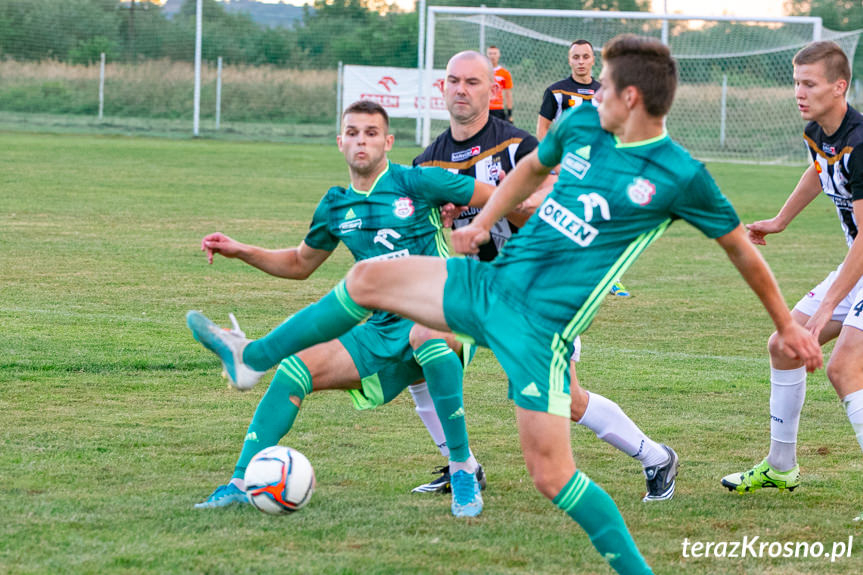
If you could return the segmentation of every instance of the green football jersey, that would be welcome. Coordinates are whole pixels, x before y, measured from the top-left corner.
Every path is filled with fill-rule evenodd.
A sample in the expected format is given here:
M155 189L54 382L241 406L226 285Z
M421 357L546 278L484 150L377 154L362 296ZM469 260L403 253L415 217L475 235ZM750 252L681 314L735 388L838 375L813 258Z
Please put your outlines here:
M395 258L413 255L448 256L448 249L440 218L439 206L451 202L457 205L467 205L472 197L475 181L470 177L454 174L438 167L421 167L411 168L391 163L367 192L336 186L329 189L319 203L304 242L312 248L333 251L341 240L349 249L356 261Z
M553 125L538 149L539 159L546 166L561 165L559 179L552 191L521 231L505 245L501 255L493 262L495 291L513 305L531 314L569 340L586 329L611 286L649 245L658 238L674 219L684 219L712 239L733 231L739 224L739 218L703 165L666 135L635 144L623 144L612 134L601 128L597 111L593 106L580 106L569 111Z

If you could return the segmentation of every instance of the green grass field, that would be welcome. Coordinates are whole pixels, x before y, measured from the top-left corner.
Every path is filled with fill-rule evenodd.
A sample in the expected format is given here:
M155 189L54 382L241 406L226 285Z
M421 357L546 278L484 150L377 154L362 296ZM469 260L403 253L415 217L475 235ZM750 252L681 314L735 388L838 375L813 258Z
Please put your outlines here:
M272 278L238 262L221 259L209 267L198 243L205 233L219 230L249 242L275 247L295 245L302 239L317 201L330 184L347 182L347 171L336 147L0 133L0 548L1 573L603 574L611 573L580 529L534 490L520 456L504 375L488 351L482 351L466 375L466 404L473 447L490 476L483 516L468 521L451 518L447 497L410 495L410 488L433 477L427 473L441 462L407 395L374 412L355 413L344 393L321 393L308 399L293 431L283 441L310 456L319 484L309 506L293 516L270 518L249 507L199 512L191 507L229 477L250 417L266 385L242 394L226 387L216 360L190 337L182 316L190 308L224 320L234 310L249 336L257 338L294 311L323 295L346 272L350 257L342 247L311 280L300 283ZM842 574L863 572L863 525L851 520L863 510L863 456L823 370L810 377L798 451L805 484L794 493L761 492L745 497L729 494L717 482L724 474L747 467L763 458L769 441L767 340L772 324L717 246L680 222L630 270L624 281L635 297L608 301L585 337L580 373L584 386L613 398L654 438L674 446L683 461L675 500L649 505L640 502L644 486L640 466L582 429L572 429L576 462L615 498L638 544L658 574ZM784 233L763 249L791 304L842 260L845 248L831 203L821 197ZM746 222L773 215L797 180L801 168L712 165L716 177ZM683 541L741 541L757 537L766 542L822 542L826 547L855 538L850 558L684 558ZM417 150L398 147L392 158L407 163Z

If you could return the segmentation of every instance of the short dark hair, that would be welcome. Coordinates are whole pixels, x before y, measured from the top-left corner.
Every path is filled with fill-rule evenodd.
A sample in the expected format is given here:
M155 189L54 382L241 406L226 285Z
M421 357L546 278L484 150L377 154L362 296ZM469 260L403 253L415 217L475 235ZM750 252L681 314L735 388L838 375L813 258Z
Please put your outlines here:
M590 47L592 52L593 50L594 52L594 48L592 44L592 43L585 39L578 39L573 41L570 45L571 50L572 46L579 45L579 46L586 45Z
M841 47L837 43L830 41L817 41L809 44L796 53L792 61L794 66L811 64L823 61L825 65L826 78L830 82L834 82L841 78L850 83L851 75L851 71L848 59Z
M342 113L342 120L348 114L358 113L356 114L380 115L384 120L385 126L388 131L389 125L389 116L385 109L377 102L370 100L358 100L349 105Z
M677 65L667 46L655 39L628 34L624 34L614 38L603 47L602 54L603 62L610 65L611 78L618 92L630 86L637 88L641 94L647 114L656 117L665 116L669 111L674 98L678 81L677 72Z
M485 49L500 49L495 45L490 45Z

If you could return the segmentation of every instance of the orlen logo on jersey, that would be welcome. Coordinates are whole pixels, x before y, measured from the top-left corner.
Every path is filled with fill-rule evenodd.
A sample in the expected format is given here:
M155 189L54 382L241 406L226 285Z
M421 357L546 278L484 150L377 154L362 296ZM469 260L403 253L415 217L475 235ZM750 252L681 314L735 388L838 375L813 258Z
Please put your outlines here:
M650 203L656 191L655 185L643 178L636 178L627 189L627 194L632 202L642 206L645 206Z
M465 150L453 153L451 157L451 161L462 161L480 154L481 150L481 146L475 146L467 150Z
M414 206L411 199L408 197L403 197L396 200L393 205L394 207L394 213L398 218L404 219L410 216L414 213Z
M568 209L551 198L547 198L538 210L540 218L557 230L580 246L585 247L589 245L599 233L597 229L578 217Z

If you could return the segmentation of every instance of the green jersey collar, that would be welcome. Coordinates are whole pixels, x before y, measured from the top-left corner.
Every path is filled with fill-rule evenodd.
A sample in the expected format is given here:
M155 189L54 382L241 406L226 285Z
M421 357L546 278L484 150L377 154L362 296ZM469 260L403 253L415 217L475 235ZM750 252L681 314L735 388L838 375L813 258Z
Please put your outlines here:
M636 142L623 143L617 135L614 135L615 147L619 149L624 148L632 148L650 145L658 142L664 139L668 138L668 132L664 129L660 135L649 139Z
M388 173L390 167L390 163L391 162L387 161L387 166L385 170L376 178L371 187L368 191L363 191L355 189L352 184L349 186L349 190L362 195L369 196L374 190L376 186L383 176Z

